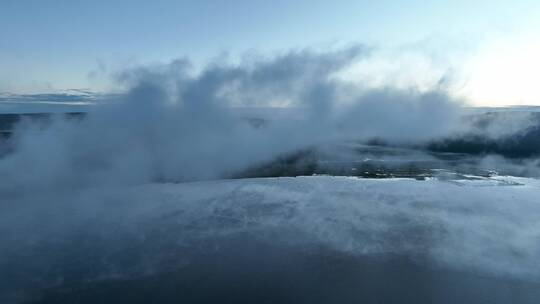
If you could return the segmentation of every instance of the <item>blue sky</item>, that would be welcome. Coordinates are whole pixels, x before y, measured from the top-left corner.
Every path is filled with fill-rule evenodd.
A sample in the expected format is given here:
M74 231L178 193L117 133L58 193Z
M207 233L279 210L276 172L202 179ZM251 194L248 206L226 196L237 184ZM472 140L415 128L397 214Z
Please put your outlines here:
M305 47L323 47L352 43L365 43L389 50L399 50L405 46L414 45L420 51L440 53L442 58L455 58L446 54L457 54L459 65L473 92L465 93L476 99L494 99L486 93L478 92L478 88L498 86L495 82L516 81L514 76L507 79L487 80L494 72L482 76L483 71L501 61L507 62L501 74L514 73L531 76L534 71L521 71L515 64L530 66L528 62L534 59L540 33L540 1L422 1L418 0L402 1L326 1L310 0L284 1L236 0L134 1L32 0L1 0L0 5L0 91L27 93L73 88L105 89L108 81L104 75L127 65L166 61L186 56L197 62L203 62L223 52L238 54L251 50L266 52ZM499 103L532 102L538 98L530 87L526 98L517 92L489 93L506 96ZM529 48L527 62L513 63L524 56L520 51ZM503 54L497 53L501 48L505 49ZM370 70L377 71L376 64Z

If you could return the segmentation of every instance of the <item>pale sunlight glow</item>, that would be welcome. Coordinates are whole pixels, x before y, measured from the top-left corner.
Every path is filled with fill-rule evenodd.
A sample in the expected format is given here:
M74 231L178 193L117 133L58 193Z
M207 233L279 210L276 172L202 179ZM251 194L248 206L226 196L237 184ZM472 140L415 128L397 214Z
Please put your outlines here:
M492 105L496 106L511 105L540 105L540 89L539 85L540 57L540 43L535 43L530 41L516 44L508 41L500 41L491 45L478 53L471 61L469 68L469 77L466 87L467 94L471 99L472 102L478 105Z

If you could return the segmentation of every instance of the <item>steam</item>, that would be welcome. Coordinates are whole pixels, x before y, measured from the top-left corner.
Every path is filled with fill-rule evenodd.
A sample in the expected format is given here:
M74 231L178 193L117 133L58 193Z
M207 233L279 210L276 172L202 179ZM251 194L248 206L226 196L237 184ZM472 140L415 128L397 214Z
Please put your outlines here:
M364 140L374 137L397 142L421 141L447 133L454 127L459 111L459 102L440 91L423 92L387 88L367 90L334 76L355 62L369 57L369 50L362 45L334 51L320 52L309 50L292 51L271 57L251 56L238 63L214 62L199 72L194 72L188 60L177 60L169 64L133 68L118 74L119 84L129 89L112 102L95 105L84 119L58 119L46 126L29 123L19 125L11 142L14 153L0 160L0 175L6 177L0 188L0 194L6 193L64 189L110 184L137 184L159 181L181 181L224 177L263 161L267 161L279 155L324 142L343 140ZM265 109L268 122L263 128L255 128L244 120L257 117L241 117L242 109L255 107ZM273 120L272 113L276 107L285 107L300 114L295 119Z

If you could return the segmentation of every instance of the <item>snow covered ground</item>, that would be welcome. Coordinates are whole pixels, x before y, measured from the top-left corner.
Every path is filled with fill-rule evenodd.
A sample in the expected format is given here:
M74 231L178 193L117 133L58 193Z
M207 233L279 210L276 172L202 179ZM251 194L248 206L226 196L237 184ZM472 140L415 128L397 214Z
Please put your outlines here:
M220 240L249 238L271 247L286 248L321 248L352 257L405 256L421 266L497 279L524 281L540 286L540 180L512 177L475 178L466 180L448 180L433 178L423 181L411 179L365 179L325 176L226 180L175 184L151 184L125 188L98 188L40 197L17 197L17 205L1 202L0 231L0 269L4 268L0 288L0 300L18 302L36 290L59 287L67 283L125 279L181 270L207 251L220 253Z

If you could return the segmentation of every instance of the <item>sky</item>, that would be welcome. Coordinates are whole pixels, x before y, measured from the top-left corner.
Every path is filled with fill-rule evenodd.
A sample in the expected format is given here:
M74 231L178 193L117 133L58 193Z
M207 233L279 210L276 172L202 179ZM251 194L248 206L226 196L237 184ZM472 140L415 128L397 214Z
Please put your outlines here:
M201 65L225 53L237 56L253 51L268 53L301 48L330 48L358 43L372 47L376 50L369 60L351 69L349 77L373 85L387 85L429 87L443 77L452 76L452 91L467 98L477 105L540 104L540 92L536 84L540 61L540 1L487 1L461 0L447 1L403 0L385 1L253 0L176 0L142 1L138 0L94 1L72 0L0 0L0 92L21 93L39 93L70 89L110 90L111 73L133 65L163 62L186 57Z

